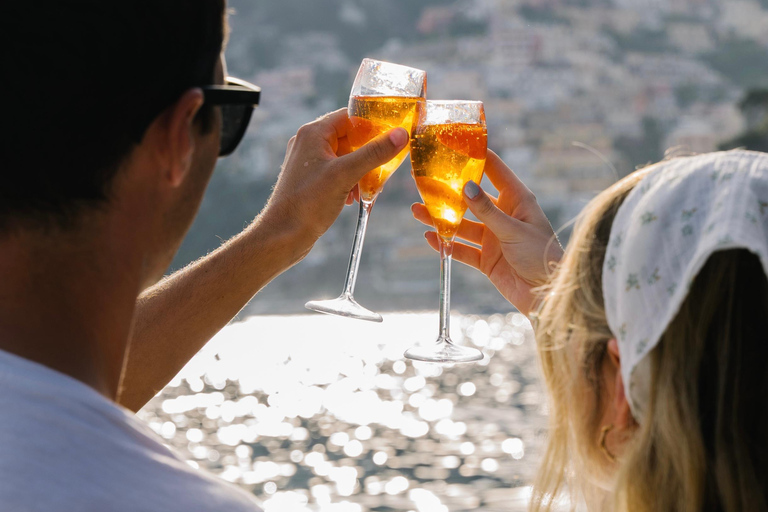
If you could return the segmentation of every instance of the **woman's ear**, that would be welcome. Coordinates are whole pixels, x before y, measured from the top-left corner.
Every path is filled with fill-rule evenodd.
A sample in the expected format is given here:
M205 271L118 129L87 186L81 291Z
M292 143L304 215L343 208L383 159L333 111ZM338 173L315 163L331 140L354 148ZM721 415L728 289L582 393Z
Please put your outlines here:
M626 396L621 369L621 359L617 340L613 338L608 341L607 350L611 363L616 367L615 376L613 384L613 407L615 418L614 416L612 423L619 429L629 428L634 422L628 400Z

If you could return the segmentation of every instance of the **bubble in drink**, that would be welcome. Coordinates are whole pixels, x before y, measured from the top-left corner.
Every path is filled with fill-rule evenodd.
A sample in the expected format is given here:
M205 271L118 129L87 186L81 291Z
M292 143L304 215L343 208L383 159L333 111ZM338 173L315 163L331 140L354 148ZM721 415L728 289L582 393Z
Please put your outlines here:
M413 174L419 192L440 237L446 240L451 240L455 234L467 208L462 192L464 185L470 180L479 183L482 178L486 155L487 141L487 133L484 125L476 124L451 123L453 124L431 124L418 127L411 139L411 154Z
M373 96L352 96L349 103L348 112L352 128L348 134L351 149L354 151L379 135L397 127L403 127L411 134L418 118L419 105L423 105L424 99L419 97ZM360 193L363 200L373 200L382 189L384 184L390 176L400 165L410 149L407 145L396 157L386 164L375 169L366 174L359 182Z

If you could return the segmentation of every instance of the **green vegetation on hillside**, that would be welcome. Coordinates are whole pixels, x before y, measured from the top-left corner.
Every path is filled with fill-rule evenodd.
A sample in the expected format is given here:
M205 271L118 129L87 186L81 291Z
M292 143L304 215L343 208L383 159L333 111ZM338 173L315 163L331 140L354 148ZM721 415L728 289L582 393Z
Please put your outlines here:
M751 90L740 103L739 105L747 120L748 126L747 130L739 136L720 145L720 149L726 149L741 148L756 151L768 152L768 89Z
M768 49L753 41L735 38L731 38L717 44L716 49L703 58L716 70L725 76L737 85L747 89L768 87Z

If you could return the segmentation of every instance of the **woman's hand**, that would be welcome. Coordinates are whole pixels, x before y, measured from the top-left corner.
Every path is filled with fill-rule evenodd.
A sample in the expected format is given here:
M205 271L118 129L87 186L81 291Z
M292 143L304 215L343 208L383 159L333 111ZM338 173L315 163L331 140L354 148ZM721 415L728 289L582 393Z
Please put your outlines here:
M489 150L485 166L485 173L500 192L498 198L487 195L477 184L470 182L464 187L464 198L470 210L480 221L462 220L456 237L481 247L459 242L454 243L453 258L483 272L502 294L508 300L521 312L528 315L537 300L531 290L547 282L553 264L559 261L563 252L550 224L532 193L493 151ZM432 226L432 220L423 204L416 203L412 207L413 216L422 223ZM438 240L435 232L426 232L425 237L434 250L438 250Z

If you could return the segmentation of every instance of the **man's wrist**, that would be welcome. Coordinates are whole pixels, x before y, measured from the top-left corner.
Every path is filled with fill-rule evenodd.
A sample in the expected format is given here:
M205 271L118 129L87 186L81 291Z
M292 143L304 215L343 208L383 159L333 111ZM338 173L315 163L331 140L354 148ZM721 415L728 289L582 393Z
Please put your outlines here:
M261 214L255 218L244 234L250 239L250 245L265 254L261 256L274 261L281 267L280 272L289 268L305 257L313 246L317 238L304 227L292 222L283 220L276 216Z

